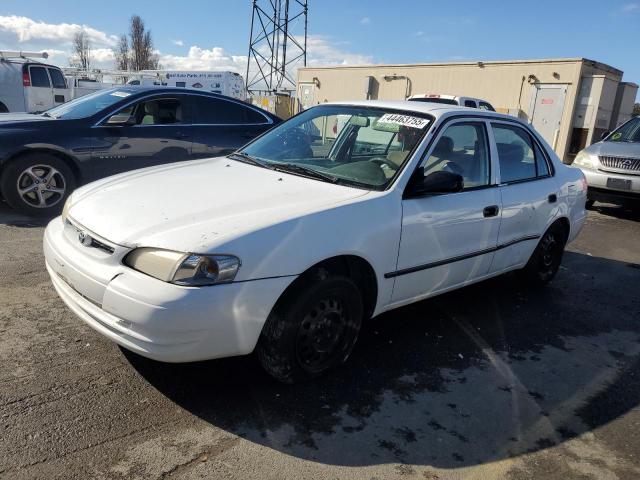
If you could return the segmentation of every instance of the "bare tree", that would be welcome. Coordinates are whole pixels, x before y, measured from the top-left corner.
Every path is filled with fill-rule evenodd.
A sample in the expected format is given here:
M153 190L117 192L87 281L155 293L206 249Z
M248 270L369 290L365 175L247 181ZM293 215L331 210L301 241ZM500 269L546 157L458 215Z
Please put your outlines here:
M130 57L128 40L126 34L122 34L119 39L117 46L113 50L115 58L116 65L116 69L125 71L129 69L130 63Z
M89 38L85 30L82 30L75 33L73 41L73 54L70 61L71 65L84 69L89 69L91 61L91 47Z
M154 53L151 32L145 29L144 22L140 16L134 15L131 19L129 36L130 38L130 66L131 70L136 71L142 70L157 69L158 65L158 56Z

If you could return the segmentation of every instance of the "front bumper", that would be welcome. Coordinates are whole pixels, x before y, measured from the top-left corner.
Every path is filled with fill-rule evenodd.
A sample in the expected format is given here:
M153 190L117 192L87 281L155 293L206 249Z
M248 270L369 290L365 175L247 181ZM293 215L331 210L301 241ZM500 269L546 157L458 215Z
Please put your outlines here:
M615 203L619 203L627 201L640 201L640 176L636 175L624 174L584 168L580 168L586 177L588 188L588 199L592 200ZM631 180L631 189L627 190L613 189L606 184L609 178L624 180Z
M124 266L120 261L127 250L120 247L111 255L72 242L59 216L49 224L45 232L44 247L46 266L55 289L67 306L92 328L125 348L152 359L168 362L186 362L246 354L254 349L264 323L277 299L295 277L288 277L240 282L207 287L182 287L158 280Z

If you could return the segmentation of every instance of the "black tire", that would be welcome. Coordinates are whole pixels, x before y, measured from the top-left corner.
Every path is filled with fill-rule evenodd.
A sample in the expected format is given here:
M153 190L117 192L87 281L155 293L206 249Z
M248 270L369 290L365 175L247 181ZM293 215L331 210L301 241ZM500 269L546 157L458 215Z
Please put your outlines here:
M0 113L8 113L9 111L5 104L4 104L0 102Z
M556 275L561 263L567 238L567 233L565 227L559 223L554 223L543 235L527 264L521 271L522 276L530 285L542 286L551 281Z
M33 216L54 216L60 213L67 197L76 187L76 178L68 164L63 160L51 154L34 152L23 155L12 161L3 168L0 186L4 198L10 206L21 213Z
M325 274L318 272L296 287L293 292L278 303L269 316L262 331L256 350L258 358L264 369L278 381L290 384L314 378L345 362L349 356L357 340L363 317L363 305L361 293L355 283L348 277Z
M591 199L587 199L585 205L585 207L588 211L589 210L593 209L595 201L596 200Z

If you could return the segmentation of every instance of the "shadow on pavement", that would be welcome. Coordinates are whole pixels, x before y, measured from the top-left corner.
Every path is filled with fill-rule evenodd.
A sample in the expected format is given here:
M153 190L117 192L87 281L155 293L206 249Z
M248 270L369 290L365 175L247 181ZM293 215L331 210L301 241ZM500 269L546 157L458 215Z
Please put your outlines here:
M282 386L271 381L251 357L178 365L160 364L126 352L129 361L154 387L185 409L213 425L286 454L327 464L355 466L399 462L448 468L485 463L543 449L610 422L640 404L640 325L640 305L637 299L640 272L625 263L568 252L556 281L543 290L530 290L508 275L379 316L367 324L348 364L340 370L306 385Z
M12 209L8 204L0 199L0 224L18 227L24 227L28 228L35 227L45 227L52 217L37 217L21 214Z
M604 215L624 220L640 221L640 202L633 205L627 205L621 206L596 202L592 210Z

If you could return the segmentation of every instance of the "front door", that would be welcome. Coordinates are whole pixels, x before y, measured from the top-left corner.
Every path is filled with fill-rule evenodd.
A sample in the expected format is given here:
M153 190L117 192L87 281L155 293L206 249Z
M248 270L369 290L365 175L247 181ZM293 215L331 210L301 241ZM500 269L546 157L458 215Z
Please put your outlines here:
M125 107L118 113L131 115L133 125L109 125L106 118L95 130L96 134L92 157L97 178L117 173L162 164L190 159L192 146L192 130L183 108L184 98L179 94L169 96L159 96L143 100Z
M564 104L567 86L563 85L556 85L534 84L533 87L530 111L531 112L529 120L533 126L549 144L555 149L556 145L563 113L564 109Z
M386 276L396 278L391 302L403 303L460 286L487 275L493 258L499 232L501 203L499 191L495 183L491 165L489 142L487 132L488 126L485 121L459 120L448 124L437 140L422 164L425 175L441 170L446 170L461 174L464 180L464 188L462 192L403 199L402 231L397 269Z

